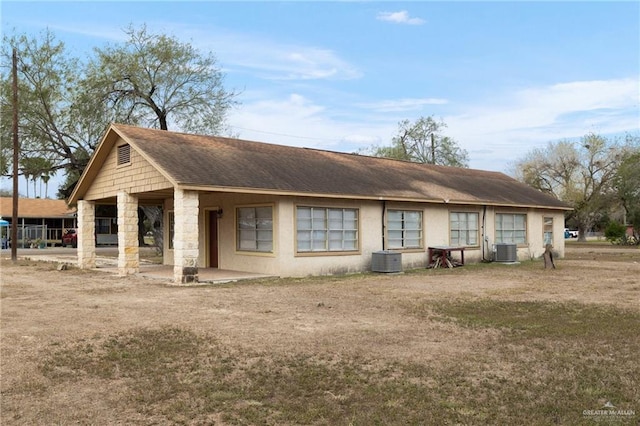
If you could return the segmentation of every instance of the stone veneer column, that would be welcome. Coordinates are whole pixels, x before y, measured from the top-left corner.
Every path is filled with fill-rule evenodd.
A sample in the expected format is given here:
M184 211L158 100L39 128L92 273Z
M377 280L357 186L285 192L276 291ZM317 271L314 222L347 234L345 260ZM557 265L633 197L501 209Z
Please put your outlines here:
M137 198L123 191L117 193L118 251L118 272L121 276L133 274L139 272L139 253L138 230L138 202Z
M176 284L182 284L198 282L198 268L197 263L199 255L199 233L198 226L199 204L199 194L195 191L189 191L175 188L174 193L174 216L175 220L174 229L174 279Z
M96 264L95 235L95 203L91 201L78 200L77 209L77 247L78 267L82 269L88 269L95 268Z

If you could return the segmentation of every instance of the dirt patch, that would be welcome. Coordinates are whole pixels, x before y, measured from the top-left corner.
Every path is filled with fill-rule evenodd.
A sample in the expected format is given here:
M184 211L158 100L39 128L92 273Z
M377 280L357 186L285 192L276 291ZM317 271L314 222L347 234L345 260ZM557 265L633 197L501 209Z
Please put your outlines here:
M72 388L53 385L40 371L43 358L70 342L91 344L128 330L174 327L212 338L233 350L264 354L321 356L326 353L334 359L362 357L382 363L409 362L424 365L442 365L472 354L490 345L500 333L494 330L479 331L445 322L429 320L430 312L413 315L412 310L428 302L485 299L493 300L574 302L609 306L634 311L640 310L640 252L636 249L616 250L602 256L591 249L577 248L557 263L557 270L543 270L541 261L510 265L471 265L453 270L425 270L393 275L368 274L346 277L251 281L242 283L191 287L178 287L138 277L119 277L106 273L56 269L56 264L2 261L1 326L2 424L45 424L52 412L68 412L60 417L63 423L76 419L153 420L134 412L112 416L110 398L120 398L117 382L110 382L107 389L97 389L93 378L77 381Z

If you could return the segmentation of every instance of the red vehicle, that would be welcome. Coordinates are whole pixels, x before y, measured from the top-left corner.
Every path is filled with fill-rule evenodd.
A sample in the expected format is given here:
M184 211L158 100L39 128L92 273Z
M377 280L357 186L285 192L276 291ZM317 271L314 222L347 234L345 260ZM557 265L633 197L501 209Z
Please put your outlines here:
M70 229L66 230L62 237L62 247L66 247L70 245L74 248L77 248L77 230L72 228L73 229Z

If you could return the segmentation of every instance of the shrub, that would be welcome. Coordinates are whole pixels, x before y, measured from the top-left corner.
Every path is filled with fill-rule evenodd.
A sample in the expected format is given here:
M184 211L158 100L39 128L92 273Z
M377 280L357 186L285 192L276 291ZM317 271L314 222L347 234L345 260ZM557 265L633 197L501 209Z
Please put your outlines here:
M605 238L613 244L626 244L626 227L622 224L615 221L611 221L605 230Z

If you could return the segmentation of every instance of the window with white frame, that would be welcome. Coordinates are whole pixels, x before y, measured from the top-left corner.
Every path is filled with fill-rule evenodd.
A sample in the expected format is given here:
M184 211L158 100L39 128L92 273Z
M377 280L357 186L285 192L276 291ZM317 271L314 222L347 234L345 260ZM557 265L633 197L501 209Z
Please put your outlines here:
M273 210L272 206L253 206L251 207L239 207L236 209L237 237L237 251L264 252L268 253L273 252Z
M404 210L387 210L387 248L392 249L403 249L422 248L423 244L422 231L422 211Z
M544 217L543 232L543 236L544 246L546 247L547 243L553 245L553 217Z
M496 214L495 235L495 243L509 243L522 244L526 243L526 214L508 214L501 213Z
M358 209L339 208L304 207L299 206L296 213L297 253L314 252L353 251L358 251Z
M450 212L450 244L456 246L478 246L479 224L479 214L474 212Z

